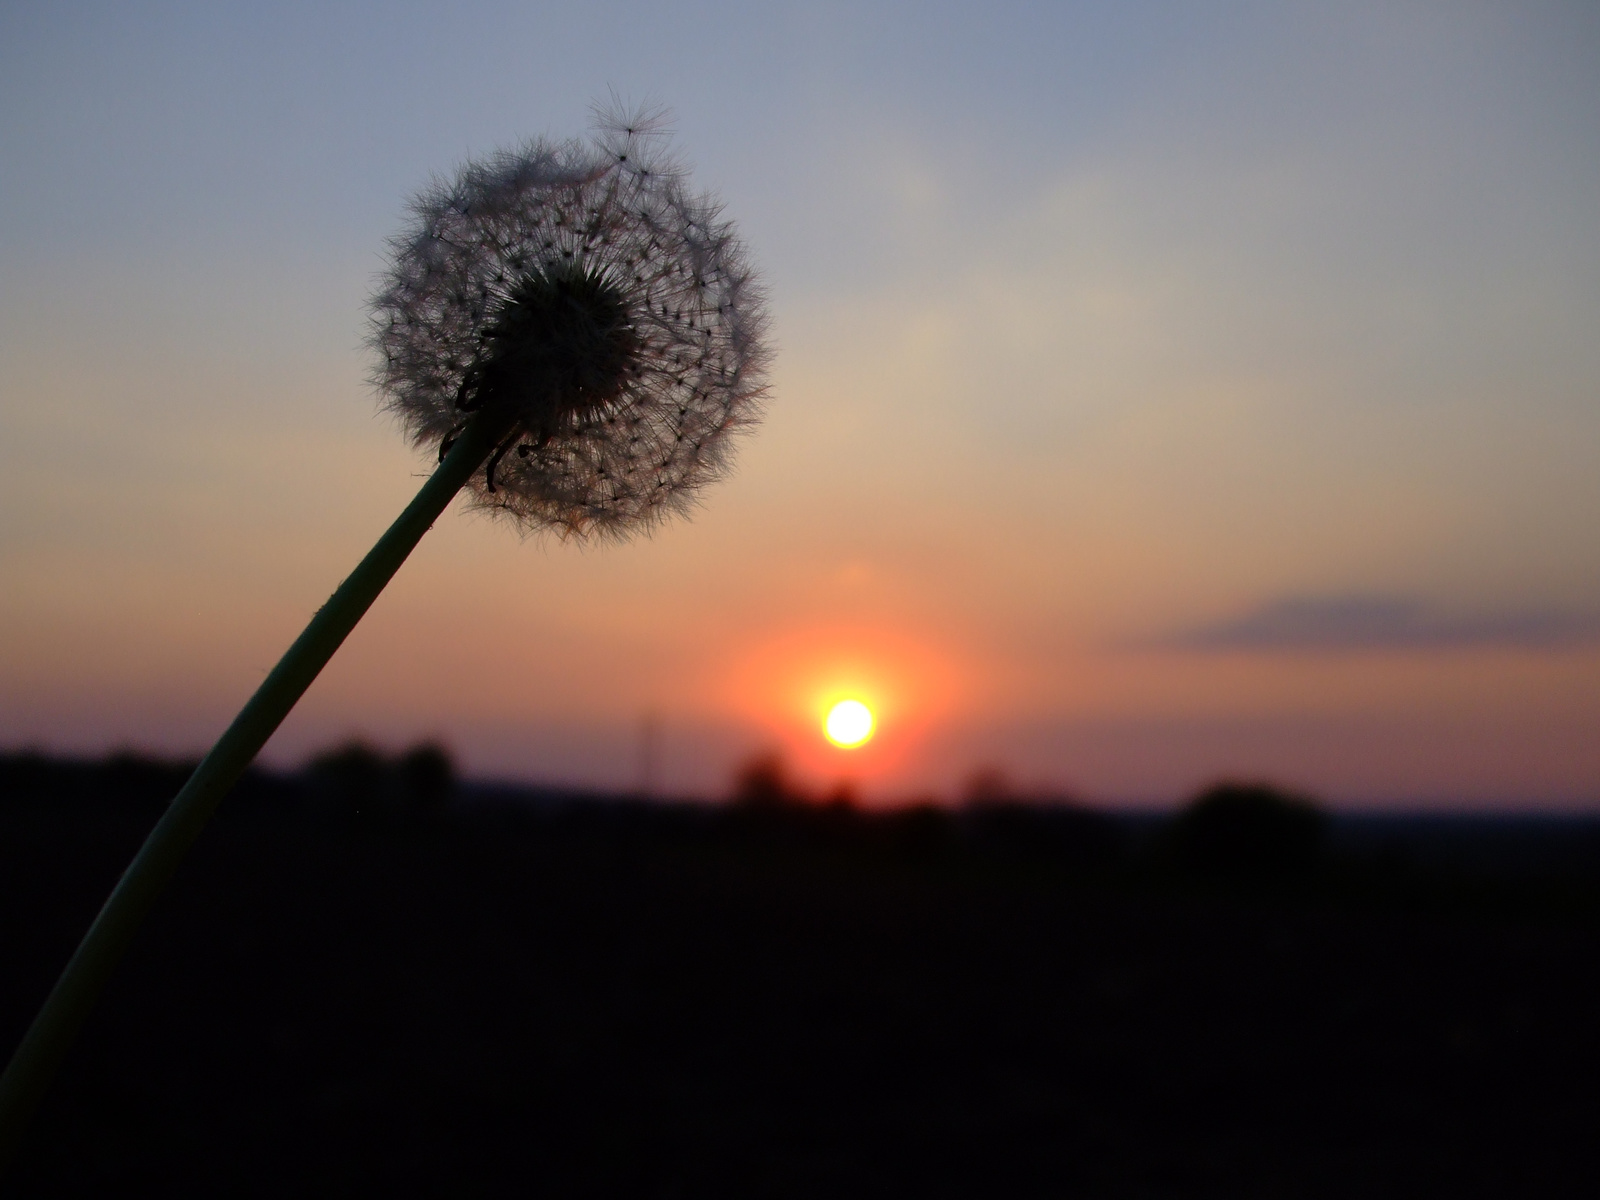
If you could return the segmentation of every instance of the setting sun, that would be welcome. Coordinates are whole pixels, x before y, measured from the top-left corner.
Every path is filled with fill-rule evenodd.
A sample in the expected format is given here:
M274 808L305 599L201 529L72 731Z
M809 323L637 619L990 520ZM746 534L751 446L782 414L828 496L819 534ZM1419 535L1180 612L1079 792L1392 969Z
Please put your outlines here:
M828 712L825 722L826 735L834 744L843 748L852 748L863 744L872 736L875 722L871 710L859 700L849 699L834 704Z

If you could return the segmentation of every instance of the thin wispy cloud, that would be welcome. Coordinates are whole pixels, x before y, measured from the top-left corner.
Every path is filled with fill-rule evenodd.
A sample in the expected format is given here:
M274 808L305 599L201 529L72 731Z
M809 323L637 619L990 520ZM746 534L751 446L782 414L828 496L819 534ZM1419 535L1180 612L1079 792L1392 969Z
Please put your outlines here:
M1182 631L1159 642L1164 647L1203 651L1344 652L1400 650L1519 649L1557 649L1600 641L1600 616L1551 611L1513 611L1467 615L1448 613L1405 597L1358 595L1340 596L1286 598L1271 602L1244 615Z

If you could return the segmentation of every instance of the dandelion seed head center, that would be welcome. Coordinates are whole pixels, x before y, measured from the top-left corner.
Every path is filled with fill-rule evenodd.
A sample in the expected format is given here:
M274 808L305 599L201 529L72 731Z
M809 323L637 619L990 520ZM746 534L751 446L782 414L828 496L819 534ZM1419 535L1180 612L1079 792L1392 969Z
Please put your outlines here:
M482 356L467 380L476 407L505 409L531 430L549 433L574 418L595 417L620 396L639 366L640 339L632 322L624 290L599 271L565 264L528 273L515 284L499 313L482 335Z

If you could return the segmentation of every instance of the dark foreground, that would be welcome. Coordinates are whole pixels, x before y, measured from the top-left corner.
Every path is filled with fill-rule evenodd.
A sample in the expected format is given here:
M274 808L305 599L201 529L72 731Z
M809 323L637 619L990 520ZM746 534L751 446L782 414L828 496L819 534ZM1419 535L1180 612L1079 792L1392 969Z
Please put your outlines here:
M716 811L439 794L436 784L328 776L314 782L253 777L229 800L123 964L1 1189L10 1195L732 1197L975 1196L1589 1196L1600 1194L1600 863L1595 827L1347 824L1279 870L1196 853L1170 830L1001 807L957 818L917 812L888 819L770 805ZM79 767L13 758L0 764L0 1034L7 1053L175 781L138 762Z

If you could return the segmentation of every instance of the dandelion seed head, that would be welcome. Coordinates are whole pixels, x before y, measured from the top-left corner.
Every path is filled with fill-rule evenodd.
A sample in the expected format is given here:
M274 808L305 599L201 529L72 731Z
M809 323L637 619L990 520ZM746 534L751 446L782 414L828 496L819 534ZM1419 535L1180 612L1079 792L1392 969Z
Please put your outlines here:
M448 441L475 412L493 410L512 429L496 458L466 485L473 505L507 517L525 532L552 530L564 537L620 538L692 507L698 490L726 473L733 436L758 421L767 388L766 305L744 248L713 198L691 192L683 165L671 154L664 110L626 109L615 102L597 110L590 140L536 141L465 164L452 179L436 180L412 201L409 225L390 242L390 265L371 304L370 341L380 359L374 383L415 444L433 449Z

